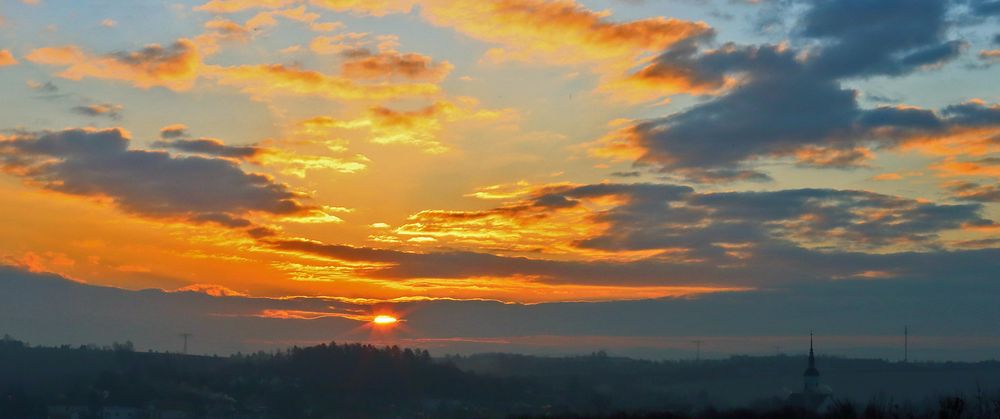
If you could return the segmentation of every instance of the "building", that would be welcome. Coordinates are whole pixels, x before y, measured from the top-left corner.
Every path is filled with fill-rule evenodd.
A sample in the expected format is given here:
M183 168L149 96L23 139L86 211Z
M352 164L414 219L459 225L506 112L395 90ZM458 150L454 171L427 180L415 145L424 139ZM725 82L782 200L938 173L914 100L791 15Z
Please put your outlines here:
M828 386L824 386L820 384L820 374L816 366L813 339L813 334L810 332L810 347L807 367L803 374L803 391L790 394L787 400L788 405L804 408L808 410L819 411L826 410L833 402L832 391Z
M111 406L107 407L103 407L100 411L99 419L139 419L141 415L142 411L137 408L117 406Z
M89 408L85 406L58 405L56 406L47 406L47 419L82 419L91 417Z

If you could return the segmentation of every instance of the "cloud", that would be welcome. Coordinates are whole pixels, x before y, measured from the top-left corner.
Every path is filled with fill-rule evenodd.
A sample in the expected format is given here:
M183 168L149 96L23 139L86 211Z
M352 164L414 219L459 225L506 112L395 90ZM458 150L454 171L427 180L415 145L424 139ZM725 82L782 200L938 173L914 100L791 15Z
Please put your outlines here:
M181 39L166 47L154 44L132 52L121 52L97 56L88 53L75 46L47 47L36 49L26 56L29 61L41 64L65 67L58 75L71 80L79 80L90 77L95 78L126 81L139 88L164 87L174 90L182 91L190 89L198 75L201 59L195 43L187 39Z
M317 13L307 11L304 5L299 7L281 10L267 11L260 12L245 22L245 26L252 30L258 30L265 27L275 26L277 22L276 18L279 17L303 23L308 25L309 29L320 32L327 32L335 30L343 26L341 22L317 22L321 15Z
M759 291L707 294L696 297L649 299L626 301L523 304L478 300L446 300L389 301L310 297L288 298L259 298L231 295L214 285L191 285L193 292L135 291L81 284L52 274L33 273L10 267L0 267L0 300L9 315L0 317L0 328L18 338L42 345L77 344L131 340L140 348L165 350L177 347L177 337L162 330L184 330L196 334L197 353L230 353L277 349L304 342L347 341L371 342L367 331L359 327L377 308L405 314L407 324L421 331L421 339L403 339L401 346L429 346L436 354L479 352L501 345L522 353L588 353L596 347L610 348L614 353L653 357L688 356L692 337L705 338L734 353L772 353L774 345L801 340L802 331L816 328L828 335L880 335L880 339L844 342L841 351L858 350L866 356L883 356L898 350L898 337L885 338L884 333L908 322L921 325L924 356L933 360L964 357L978 361L996 354L996 343L972 345L955 353L963 337L988 335L996 317L994 294L998 290L987 269L996 269L996 252L969 252L965 262L980 258L987 261L978 272L963 265L941 266L961 275L941 275L958 280L930 281L914 278L902 280L853 280L825 281ZM647 349L684 344L685 355ZM473 342L484 342L484 346L466 347ZM217 288L224 296L210 296ZM758 395L767 398L770 388Z
M12 66L18 64L19 62L8 49L0 49L0 67Z
M226 158L241 159L251 159L264 153L265 149L255 146L237 146L227 145L220 140L212 138L199 138L197 139L186 139L162 140L153 142L151 146L171 149L187 153Z
M841 77L902 74L926 66L931 60L923 58L924 49L916 58L887 61L851 72L834 69L840 61L858 58L839 55L847 40L840 40L808 56L784 46L741 46L730 44L700 53L690 44L682 44L680 50L664 52L653 64L635 73L634 77L649 78L664 74L678 74L707 90L732 86L720 96L665 117L643 121L619 129L591 145L591 155L619 160L633 160L640 165L651 165L666 173L681 176L694 181L737 180L756 175L752 165L756 160L791 157L800 165L824 167L860 167L873 156L870 147L890 148L915 142L935 144L956 139L959 134L969 134L968 127L995 131L1000 129L994 107L977 100L935 111L907 106L888 106L866 109L857 104L858 93L841 85ZM806 32L816 35L840 36L850 40L862 29L834 25L840 20L833 19ZM918 41L900 41L896 50L922 45ZM902 4L883 12L901 12L903 20L909 18ZM888 60L883 44L874 55ZM850 62L844 68L854 68L863 64Z
M341 72L345 77L356 79L390 79L397 78L423 81L438 82L445 78L451 71L453 67L448 61L434 62L430 56L413 53L401 53L391 50L386 50L375 52L365 49L356 49L345 52Z
M288 6L297 3L299 0L211 0L193 9L195 10L216 13L233 13L249 9L260 8L275 9Z
M388 14L403 13L409 12L413 7L416 2L412 0L310 0L311 4L337 11L351 11L374 16L383 16Z
M969 161L948 158L941 162L932 164L931 168L937 170L941 176L964 176L983 177L995 179L1000 179L1000 158L993 157Z
M32 90L44 93L56 93L60 90L55 84L50 81L43 83L32 80L28 80L26 83Z
M726 254L728 245L747 251L756 246L791 246L813 249L835 249L860 251L913 249L926 250L941 246L937 236L942 232L959 229L967 224L982 225L991 223L979 215L982 209L979 205L941 205L863 191L845 191L822 189L806 189L765 192L697 193L688 187L656 184L596 184L583 186L561 185L537 187L526 195L529 199L511 202L495 209L476 211L424 211L413 216L397 233L458 237L483 231L483 247L511 249L511 244L530 243L540 249L565 249L567 244L576 248L577 253L594 257L587 249L617 252L657 250L703 262ZM732 263L724 257L715 263ZM542 235L545 230L555 234Z
M984 185L968 182L956 182L948 185L948 188L956 198L964 200L991 203L1000 203L1000 186L995 184L989 185Z
M160 137L165 140L168 139L181 138L190 136L187 126L182 124L173 124L161 128L160 133Z
M201 53L205 55L212 55L220 51L222 42L245 43L251 39L254 28L242 25L226 19L218 18L207 22L204 25L206 32L193 38L193 42Z
M611 84L628 69L642 63L646 55L663 50L678 42L712 33L712 29L705 23L658 17L621 22L612 21L609 11L593 11L571 0L544 1L540 0L493 0L473 2L459 2L447 0L398 1L313 0L313 4L341 11L351 11L381 16L390 13L406 13L418 6L420 16L432 24L450 28L470 37L496 46L488 50L482 60L495 63L514 61L534 64L584 66L602 77L602 85ZM649 93L640 91L623 92L608 88L601 91L628 97L634 93L643 98Z
M415 110L401 111L379 106L369 108L365 115L354 119L340 120L328 117L319 117L310 119L301 123L310 130L349 129L366 129L370 131L369 141L378 144L406 144L419 147L429 153L443 153L449 149L439 139L445 123L463 121L493 121L514 118L514 111L507 109L495 110L479 108L476 100L469 98L459 98L454 101L441 101Z
M282 174L305 178L306 173L311 170L331 170L341 173L355 173L365 169L369 160L364 155L357 155L352 158L340 158L323 155L311 155L298 153L275 146L281 141L268 140L269 146L255 144L245 145L227 145L221 140L207 137L192 138L186 126L182 124L174 124L162 128L160 132L161 139L153 142L151 146L179 151L183 153L227 159L276 168ZM305 214L301 217L315 217L310 214Z
M429 83L405 83L401 84L379 83L362 84L348 78L276 64L270 65L244 65L228 67L218 66L206 66L206 74L222 85L234 86L258 99L286 95L298 95L315 96L335 100L381 100L394 98L431 96L439 92L439 87Z
M969 3L972 9L972 12L980 16L987 17L1000 15L1000 1L992 0L970 0Z
M880 75L898 76L923 68L939 65L956 57L965 44L960 41L943 40L947 27L946 17L949 4L938 0L895 0L876 2L847 0L817 2L804 14L799 24L799 30L802 36L817 39L825 43L820 54L809 63L813 71L825 78L864 77Z
M942 233L996 225L981 215L983 208L978 204L939 204L863 191L820 189L801 189L758 192L697 192L686 186L655 184L594 184L590 185L547 185L535 188L524 198L492 209L475 211L422 211L391 232L398 237L431 237L444 248L470 249L433 252L413 252L284 239L265 242L277 249L322 256L345 264L340 267L363 277L404 281L423 279L529 278L540 283L555 284L761 287L813 278L851 278L867 272L893 272L895 276L931 277L921 270L934 260L967 257L947 249ZM482 253L476 249L490 249L500 254ZM531 255L527 257L504 254L509 252Z
M107 117L114 120L120 119L123 106L115 104L100 103L86 105L73 107L71 111L78 114L91 117Z
M126 212L154 218L169 218L200 222L211 222L232 227L243 227L251 225L244 218L253 214L290 215L307 212L311 208L298 202L302 195L264 175L243 172L237 164L227 160L193 156L179 157L165 152L129 149L130 135L121 128L97 129L82 128L58 131L16 132L0 141L0 162L6 172L20 176L41 187L66 194L105 198Z
M343 25L338 22L318 22L321 16L317 13L307 11L304 5L296 8L262 11L256 14L241 24L225 18L216 18L203 24L206 32L193 38L201 53L207 55L216 54L221 48L221 44L225 42L232 43L245 43L264 32L262 30L278 25L278 17L306 24L310 30L325 32L335 30ZM249 8L255 8L250 1L238 5Z
M369 42L367 33L350 32L335 35L325 36L317 36L310 42L309 47L311 51L317 54L340 54L345 52L362 48Z
M377 16L418 10L421 17L432 24L450 28L478 40L496 45L487 52L482 60L490 62L520 61L534 64L584 66L602 76L602 85L610 85L630 68L642 63L648 55L690 38L701 37L714 32L707 24L662 17L616 22L610 19L610 12L590 10L572 0L493 0L477 2L458 2L447 0L384 0L368 1L346 0L312 0L310 4L338 11L346 11ZM232 12L256 7L274 9L299 2L233 0L229 2L214 0L196 9L220 12ZM422 60L415 56L396 56L389 54L374 55L358 64L378 68L379 74ZM347 50L332 42L333 38L315 38L311 49L327 53L338 53ZM646 99L649 93L637 89L624 93L606 87L603 92ZM442 66L436 73L448 73Z
M245 293L233 290L223 286L215 284L191 284L172 291L173 292L183 292L202 293L214 297L249 297L249 295Z

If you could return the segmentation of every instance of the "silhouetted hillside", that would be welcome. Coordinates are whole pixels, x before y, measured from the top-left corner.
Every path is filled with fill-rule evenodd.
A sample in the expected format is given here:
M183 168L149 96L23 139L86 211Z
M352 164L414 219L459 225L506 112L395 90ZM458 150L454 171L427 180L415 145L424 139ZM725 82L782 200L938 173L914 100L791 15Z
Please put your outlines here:
M34 348L7 337L0 344L0 418L44 418L50 409L81 408L93 414L110 407L158 411L184 412L185 417L266 417L285 418L338 417L396 417L400 415L436 417L494 416L521 400L532 401L532 386L523 379L489 378L461 371L452 366L433 362L426 351L355 344L341 345L333 344L224 358L133 352L130 344L116 344L108 348L85 347Z
M724 359L693 361L654 361L615 357L600 352L587 356L565 357L545 357L511 354L486 354L446 358L453 364L464 370L492 376L511 377L530 377L543 382L556 383L574 380L591 383L600 383L617 398L625 397L634 400L644 397L677 399L699 406L740 407L765 399L782 398L802 388L802 374L806 364L806 356L736 356ZM968 394L979 391L991 392L1000 391L1000 362L988 361L972 363L950 362L892 362L883 360L820 357L818 361L823 383L831 388L837 398L865 402L874 396L899 400L921 400L959 393Z
M414 417L674 417L678 418L783 417L866 417L871 412L921 417L959 408L968 415L944 417L981 417L987 406L1000 407L993 397L1000 374L1000 363L891 363L886 361L820 358L818 362L826 382L834 388L837 403L822 416L788 407L784 400L789 391L800 389L803 357L735 357L725 360L656 362L609 356L602 352L576 357L546 357L494 354L434 359L426 351L355 344L329 344L268 353L240 354L224 358L135 351L129 342L108 347L32 347L6 336L0 342L0 419L70 417L67 412L76 412L80 418L96 417L109 408L136 415L129 418L245 418ZM966 396L965 400L941 397Z

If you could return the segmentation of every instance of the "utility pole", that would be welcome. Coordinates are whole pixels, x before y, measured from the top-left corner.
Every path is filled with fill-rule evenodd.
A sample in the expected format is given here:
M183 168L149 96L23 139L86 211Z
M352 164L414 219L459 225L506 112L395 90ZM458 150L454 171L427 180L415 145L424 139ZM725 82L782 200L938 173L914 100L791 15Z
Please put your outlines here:
M904 327L904 363L908 363L908 325L907 325L905 326Z
M691 341L696 345L696 361L700 361L700 353L701 345L703 342L703 340L695 340Z
M183 349L182 353L186 355L187 353L188 355L188 342L189 338L193 335L190 333L183 333L179 335L182 337L183 341Z

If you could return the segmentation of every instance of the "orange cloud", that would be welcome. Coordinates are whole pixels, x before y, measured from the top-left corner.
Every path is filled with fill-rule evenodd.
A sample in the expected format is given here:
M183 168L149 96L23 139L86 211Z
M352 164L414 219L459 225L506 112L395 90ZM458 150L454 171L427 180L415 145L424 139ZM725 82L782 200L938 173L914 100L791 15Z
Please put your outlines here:
M347 11L351 11L374 16L383 16L389 14L410 12L416 1L408 0L310 0L311 4L342 12Z
M249 28L232 21L220 18L209 21L203 27L208 31L194 38L193 41L198 47L199 51L206 55L211 55L216 53L220 48L220 42L245 42L249 40L251 32Z
M610 21L610 12L590 10L572 0L490 0L466 2L447 0L408 0L386 1L334 0L313 0L313 4L341 11L351 11L379 16L390 13L406 13L418 5L421 16L434 25L449 27L478 40L497 45L486 53L484 61L497 63L511 61L553 65L598 64L589 68L602 76L602 92L620 95L630 99L647 99L650 95L647 89L630 89L626 92L619 92L620 88L628 86L616 82L631 68L641 64L651 55L659 52L682 40L710 33L712 29L706 23L659 17L623 22ZM689 85L684 87L702 90L702 86Z
M882 181L888 181L903 180L903 175L896 173L882 173L872 177L873 180Z
M362 48L367 42L366 38L368 33L361 33L351 32L329 36L319 36L313 39L309 45L310 50L318 54L339 54L348 51Z
M620 122L628 125L627 126L616 128L607 134L591 142L582 144L581 149L586 151L590 156L601 159L606 159L615 162L627 162L638 161L646 152L645 148L641 146L640 141L641 136L636 133L635 128L631 121ZM613 121L618 125L619 121Z
M192 40L181 39L167 47L154 44L137 51L96 56L87 53L75 46L51 47L40 48L33 51L26 57L29 61L41 64L68 67L57 75L72 80L80 80L87 77L126 81L139 88L163 87L181 91L190 89L197 77L201 62L197 46Z
M200 293L216 297L245 297L250 295L245 293L233 290L224 286L213 284L193 284L170 291L173 292L191 292Z
M992 50L985 50L981 51L979 55L981 59L988 60L995 60L1000 59L1000 49L994 49Z
M991 177L1000 179L1000 159L996 158L973 161L961 161L949 158L942 162L931 165L931 168L939 171L942 176L974 176Z
M298 2L298 0L211 0L200 6L194 8L194 10L216 13L232 13L255 8L263 8L274 9L284 7Z
M281 10L259 12L244 23L248 28L256 30L265 27L275 26L277 23L276 17L278 17L307 24L311 30L322 32L334 30L344 25L338 22L317 22L321 16L317 13L313 12L308 12L304 5L299 7Z
M850 167L863 166L867 161L874 159L874 154L866 148L860 147L849 149L828 148L814 147L806 147L796 150L792 153L800 165L822 167Z
M19 63L19 62L12 54L9 50L4 49L0 51L0 67L15 65Z
M488 58L492 60L539 60L546 63L575 64L625 57L662 50L678 41L711 30L706 24L659 17L620 23L609 21L610 12L594 12L571 0L544 1L540 0L494 0L471 2L458 2L449 0L397 1L313 0L314 4L337 10L349 10L376 15L394 12L406 12L419 5L422 16L433 24L450 27L475 38L503 46L491 51Z
M492 185L480 188L467 196L490 200L501 199L505 202L492 209L468 211L442 210L425 210L410 216L406 223L391 231L398 237L432 237L452 247L476 249L487 249L535 255L542 253L563 257L621 261L631 261L668 253L672 250L656 249L634 251L624 250L611 252L597 249L586 249L576 246L578 242L599 235L608 228L607 223L595 220L594 215L627 202L627 198L616 196L597 196L581 200L581 205L539 205L535 200L551 192L572 188L573 184L530 185L524 181L509 185Z
M347 78L276 64L270 65L245 65L229 67L217 66L206 66L206 75L215 79L220 84L234 86L258 99L284 95L308 95L337 100L345 99L352 100L380 100L403 97L428 96L438 93L440 87L427 83L416 83L400 84L382 83L360 84Z
M342 74L346 77L357 79L382 79L399 78L437 82L445 78L454 67L447 61L435 62L429 56L413 53L400 53L396 51L381 51L374 53L365 50L350 52L342 66Z
M939 156L952 156L965 155L978 156L1000 152L1000 142L995 141L1000 135L1000 127L995 126L965 127L958 126L940 134L918 135L911 136L902 143L901 148L905 150L914 150L925 154ZM1000 105L995 105L991 108L1000 108Z

